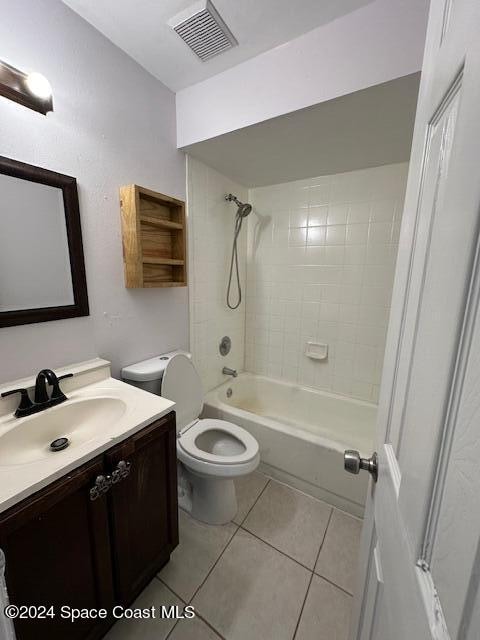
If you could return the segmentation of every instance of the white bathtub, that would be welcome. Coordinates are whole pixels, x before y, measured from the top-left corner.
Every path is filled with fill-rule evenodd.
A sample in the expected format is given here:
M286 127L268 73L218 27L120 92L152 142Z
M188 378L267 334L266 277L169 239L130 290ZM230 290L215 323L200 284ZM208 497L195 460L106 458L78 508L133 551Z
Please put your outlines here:
M224 419L242 426L259 441L263 471L294 486L307 493L330 503L355 515L363 515L368 479L368 474L363 472L354 477L343 470L343 453L346 448L358 449L363 456L369 456L373 449L376 414L376 405L243 372L238 378L230 380L206 394L203 416Z

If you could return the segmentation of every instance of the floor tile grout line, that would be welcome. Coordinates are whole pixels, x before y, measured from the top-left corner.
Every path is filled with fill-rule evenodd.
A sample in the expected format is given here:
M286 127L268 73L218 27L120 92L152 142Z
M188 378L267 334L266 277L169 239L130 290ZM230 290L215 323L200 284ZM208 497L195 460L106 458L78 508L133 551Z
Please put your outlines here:
M157 574L155 577L158 580L181 601L185 606L189 603L186 601L177 593Z
M179 599L184 606L188 606L188 603L177 593L170 587L156 574L155 578L172 593L175 597ZM195 617L199 618L217 635L222 639L220 640L225 640L224 636L216 629L200 614L195 610ZM168 639L181 619L177 619L174 625L165 638L165 640L169 640Z
M343 592L346 596L347 595L352 598L354 594L348 591L344 588L334 582L330 579L321 574L319 574L315 572L313 572L315 576L327 582L331 585Z
M267 481L263 488L246 514L242 520L237 526L242 527L243 524L248 517L255 506L269 485L272 479L265 476L267 479Z
M307 588L299 614L296 625L292 640L295 640L298 630L300 623L301 618L303 613L310 589L313 580L314 572L312 570ZM318 561L327 533L332 517L333 513L333 509L332 507L329 517L321 543L318 551L316 555L315 561L313 566L315 567Z
M188 604L192 603L194 599L207 580L210 575L213 571L238 532L242 527L234 523L237 528L232 536L208 572L204 579L195 591L193 595L188 602ZM269 479L256 499L254 503L242 521L243 522L255 505L269 484L271 479ZM215 628L205 619L204 621L219 635L223 638Z
M187 603L174 591L164 582L163 581L156 573L155 577L158 581L168 589L175 597L179 599L182 604L182 605L186 606ZM177 619L165 638L165 640L167 640L173 632L178 623L179 623L179 619Z
M235 537L237 533L241 526L235 525L236 529L232 536L229 540L224 548L210 569L201 583L197 588L192 596L189 601L188 604L192 603L195 597L199 591L201 589L212 572L217 565L220 559L224 554L226 550L230 545L232 541Z
M331 505L325 504L330 508L330 512L326 528L313 565L313 569L311 569L286 553L277 548L243 526L246 520L271 482L279 482L275 479L265 476L267 481L250 508L239 525L233 521L231 523L236 526L235 532L227 543L199 586L197 588L192 596L187 602L171 589L169 585L165 582L157 575L155 577L163 584L184 604L191 604L196 596L204 585L237 534L240 529L292 561L310 573L309 581L306 592L299 615L292 640L295 639L308 595L314 575L322 579L352 598L352 594L322 575L315 573L315 569L326 538L327 533L335 510L342 511ZM195 612L198 617L215 633L223 640L226 640L221 633L200 613ZM178 619L166 637L167 640L173 632L179 621Z
M204 617L200 614L197 614L197 612L195 612L196 616L202 620L221 640L226 640L226 639L209 621Z
M314 569L324 542L326 534L333 512L334 507L330 507L331 511L328 518L327 526L325 530L324 534L317 553L315 557L315 561L312 569L284 551L276 547L275 546L247 528L243 524L238 527L243 530L268 546L294 562L303 568L310 572L314 573Z
M322 504L332 509L336 509L348 515L352 515L326 501L325 499L319 498L290 484L273 476L268 476L264 474L270 480L287 488L304 496ZM358 519L363 519L356 516L351 516Z
M351 597L353 597L353 594L343 587L339 585L332 580L322 574L315 571L321 551L325 542L330 526L332 522L335 511L340 511L334 507L332 507L332 510L327 527L316 559L313 571L314 574L340 590ZM350 515L349 513L345 515Z

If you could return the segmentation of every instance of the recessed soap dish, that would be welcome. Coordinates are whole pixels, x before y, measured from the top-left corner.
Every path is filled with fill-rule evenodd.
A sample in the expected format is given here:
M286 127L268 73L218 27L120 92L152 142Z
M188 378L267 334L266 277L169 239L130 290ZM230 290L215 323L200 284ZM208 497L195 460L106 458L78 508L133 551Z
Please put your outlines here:
M305 355L309 358L319 360L323 360L327 359L328 355L328 345L324 343L310 342L306 343Z

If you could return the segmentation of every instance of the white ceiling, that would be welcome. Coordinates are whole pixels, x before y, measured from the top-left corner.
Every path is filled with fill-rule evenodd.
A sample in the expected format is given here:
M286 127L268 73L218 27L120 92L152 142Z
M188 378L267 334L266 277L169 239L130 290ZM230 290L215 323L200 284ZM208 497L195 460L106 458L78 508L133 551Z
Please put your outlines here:
M405 161L409 160L420 74L416 73L248 127L185 147L185 151L238 182L249 187L260 186Z
M179 37L167 24L168 20L191 5L195 0L62 0L70 7L171 89L177 91L219 73L261 53L291 40L311 30L368 4L374 0L212 0L215 6L239 42L238 46L206 62L201 62Z

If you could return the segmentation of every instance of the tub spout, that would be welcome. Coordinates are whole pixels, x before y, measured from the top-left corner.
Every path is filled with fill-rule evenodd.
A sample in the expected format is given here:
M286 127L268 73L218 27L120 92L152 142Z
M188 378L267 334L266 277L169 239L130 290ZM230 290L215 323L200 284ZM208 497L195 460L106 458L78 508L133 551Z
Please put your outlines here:
M236 370L228 367L223 367L222 372L225 375L229 375L235 378L238 374Z

